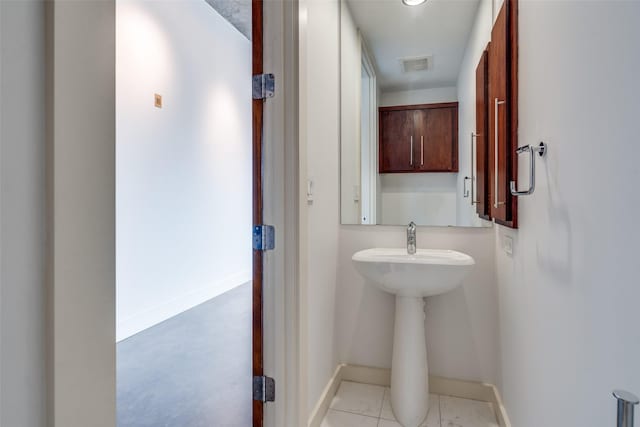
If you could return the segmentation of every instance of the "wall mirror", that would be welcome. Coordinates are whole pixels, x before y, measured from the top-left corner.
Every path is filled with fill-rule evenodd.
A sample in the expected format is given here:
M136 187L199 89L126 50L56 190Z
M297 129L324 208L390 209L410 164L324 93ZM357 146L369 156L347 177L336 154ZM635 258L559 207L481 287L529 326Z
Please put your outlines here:
M458 129L459 114L474 114L474 106L458 105L458 75L479 3L479 0L430 0L414 5L418 0L340 0L341 144L341 224L400 225L413 221L419 225L434 226L460 226L479 227L492 225L478 216L475 204L476 180L472 171L474 143L470 132L463 134Z

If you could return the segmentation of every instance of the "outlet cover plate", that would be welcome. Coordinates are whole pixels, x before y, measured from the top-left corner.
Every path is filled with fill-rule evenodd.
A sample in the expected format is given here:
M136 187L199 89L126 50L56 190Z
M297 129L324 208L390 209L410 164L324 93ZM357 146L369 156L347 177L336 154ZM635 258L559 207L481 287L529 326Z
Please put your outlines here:
M513 255L513 237L508 235L505 235L503 244L504 250L508 255Z

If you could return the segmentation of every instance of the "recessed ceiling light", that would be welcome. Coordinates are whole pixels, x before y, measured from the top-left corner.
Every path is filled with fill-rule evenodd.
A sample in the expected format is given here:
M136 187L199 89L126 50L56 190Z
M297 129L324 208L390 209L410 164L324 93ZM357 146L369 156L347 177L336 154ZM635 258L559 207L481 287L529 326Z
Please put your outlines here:
M416 6L421 4L425 2L427 0L402 0L403 4L407 5L408 6Z

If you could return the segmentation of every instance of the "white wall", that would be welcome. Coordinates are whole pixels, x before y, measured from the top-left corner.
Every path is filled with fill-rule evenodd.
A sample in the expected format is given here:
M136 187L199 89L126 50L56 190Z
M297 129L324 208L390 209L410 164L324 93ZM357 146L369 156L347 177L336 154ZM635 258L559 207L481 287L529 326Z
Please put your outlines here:
M300 177L303 183L310 177L314 183L314 201L308 205L307 217L308 231L307 253L308 263L307 285L308 363L308 411L312 410L338 363L334 340L336 274L338 257L339 205L339 63L339 3L335 0L308 0L306 15L306 46L300 59L305 64L306 74L300 77L306 80L305 106L300 109L306 110L305 119L307 126L306 144L308 177Z
M443 226L455 225L456 211L456 194L455 190L457 173L427 173L425 174L381 174L382 217L377 221L381 224L388 224L403 225L413 221L417 224L425 224Z
M118 340L122 339L207 300L249 280L251 276L251 145L251 47L249 41L204 1L158 2L123 0L117 6L117 298ZM154 107L154 92L163 95L163 109Z
M381 106L411 105L414 104L439 103L444 102L453 102L457 101L457 94L456 87L444 87L440 88L436 88L401 91L383 91L381 94Z
M496 255L500 290L503 394L513 425L518 427L615 425L615 402L610 393L613 388L622 388L640 394L640 316L640 286L636 244L640 239L640 229L636 226L640 204L636 189L640 175L637 121L640 110L640 86L637 79L640 66L640 1L550 2L522 1L520 5L519 144L534 144L542 140L549 144L548 157L538 162L536 194L519 200L519 232L498 227ZM505 234L515 237L514 257L509 257L500 248ZM526 165L521 162L520 179L526 180Z
M46 197L45 157L45 111L44 2L1 1L0 6L0 256L0 426L44 426L46 421L45 340L45 264L46 248L45 207Z

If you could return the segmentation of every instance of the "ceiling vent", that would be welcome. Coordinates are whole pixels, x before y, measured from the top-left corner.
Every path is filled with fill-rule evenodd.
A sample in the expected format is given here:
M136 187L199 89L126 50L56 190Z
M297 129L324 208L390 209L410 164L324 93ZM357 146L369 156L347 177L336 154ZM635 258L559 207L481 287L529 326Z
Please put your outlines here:
M411 72L424 71L429 70L432 66L432 56L423 56L419 57L403 58L399 60L401 64L403 72L407 73Z

